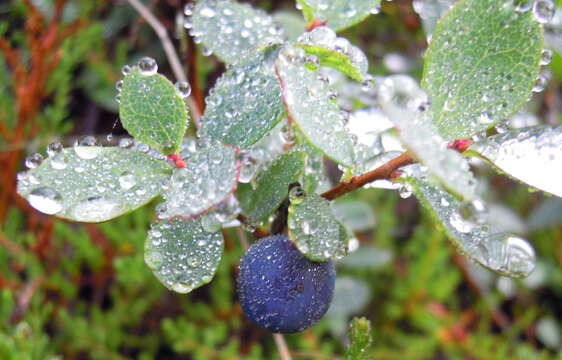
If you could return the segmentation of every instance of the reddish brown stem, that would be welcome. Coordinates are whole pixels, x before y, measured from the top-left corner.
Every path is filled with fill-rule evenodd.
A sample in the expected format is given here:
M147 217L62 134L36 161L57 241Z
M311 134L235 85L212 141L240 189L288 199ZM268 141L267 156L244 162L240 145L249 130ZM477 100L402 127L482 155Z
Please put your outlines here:
M378 168L359 176L354 177L348 182L339 184L321 195L323 197L329 200L333 200L362 187L367 184L377 180L385 179L389 179L395 170L407 165L411 164L415 161L409 153L405 153L378 167Z

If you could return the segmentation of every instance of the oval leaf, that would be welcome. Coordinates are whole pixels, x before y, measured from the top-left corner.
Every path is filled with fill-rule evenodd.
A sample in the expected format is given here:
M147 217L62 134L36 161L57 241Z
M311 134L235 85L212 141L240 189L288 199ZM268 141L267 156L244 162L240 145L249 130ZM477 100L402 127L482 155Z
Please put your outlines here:
M44 213L75 221L86 222L103 222L129 212L147 203L161 192L161 183L170 176L172 169L165 161L158 160L146 154L133 150L114 147L95 147L77 147L65 149L44 161L37 167L28 171L18 178L18 193L27 199L33 207Z
M188 124L188 115L185 103L173 84L163 76L159 74L143 75L136 66L124 77L122 89L120 94L119 115L124 128L135 138L167 154L176 153L180 146Z
M562 176L560 172L562 168L562 126L539 126L530 128L513 130L498 135L492 136L472 144L469 149L470 153L475 153L491 163L501 170L514 178L540 190L562 197Z
M425 60L422 86L429 93L432 103L431 111L433 119L440 132L447 140L470 137L476 133L487 129L514 114L529 98L540 70L540 61L543 44L543 30L531 11L517 12L512 2L492 0L463 0L452 7L436 26Z
M318 58L320 65L331 67L340 71L357 81L362 81L368 70L368 61L366 56L363 51L351 44L347 39L337 36L333 30L324 26L320 26L311 31L305 33L299 37L297 46L303 48L306 52L315 56Z
M304 173L306 154L301 151L292 151L281 156L274 161L269 168L260 173L255 183L255 191L248 188L240 196L244 211L251 223L255 225L260 224L276 211L288 194L290 184L299 181Z
M169 289L179 293L187 293L211 281L219 264L224 248L222 232L206 232L201 224L201 218L188 220L176 219L153 223L145 243L145 262L161 283Z
M202 43L222 60L227 63L237 63L246 51L269 45L283 42L282 29L278 28L269 15L246 4L239 4L233 1L227 0L218 1L214 0L204 0L198 2L193 11L191 22L192 27L191 34L201 39Z
M456 197L444 190L438 185L423 180L423 174L418 165L411 165L407 171L412 177L400 179L411 185L415 194L423 205L433 214L450 236L452 243L458 248L459 252L470 259L487 268L502 275L517 278L527 277L535 268L535 252L527 241L514 235L495 231L489 221L486 213L481 213L478 224L468 217L463 217L462 213L468 208L466 203L459 202Z
M202 137L206 137L243 148L247 148L261 139L281 120L284 110L281 98L281 89L274 72L273 59L277 53L276 49L270 48L252 55L249 60L232 66L228 70L218 81L207 100L207 107L204 115L201 120L202 126L200 133Z
M301 5L308 21L315 18L319 21L327 21L327 25L334 30L339 31L359 23L371 14L377 14L380 10L380 0L332 0L328 1L324 0L297 0Z
M345 127L343 117L337 104L330 99L330 89L322 80L318 79L317 74L308 69L300 62L288 56L281 55L278 59L276 64L277 74L282 85L283 98L290 117L309 143L321 151L329 158L345 166L352 166L355 158L352 139Z
M333 214L329 201L315 194L309 194L302 197L292 198L289 210L288 220L289 238L305 256L315 261L325 261L332 258L340 258L345 255L347 251L348 235L347 231L343 225L339 222Z
M212 143L199 142L196 150L187 157L185 168L175 169L167 188L162 195L166 201L161 217L186 216L193 216L201 214L223 201L235 191L239 173L239 167L236 158L236 150L230 146L225 146L217 142Z

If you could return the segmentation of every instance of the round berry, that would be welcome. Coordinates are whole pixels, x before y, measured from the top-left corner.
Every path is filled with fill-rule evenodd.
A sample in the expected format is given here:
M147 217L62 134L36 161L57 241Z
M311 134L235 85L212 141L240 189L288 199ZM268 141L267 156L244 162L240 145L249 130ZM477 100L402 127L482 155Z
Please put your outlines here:
M335 268L332 261L316 262L308 259L283 235L275 235L263 239L251 246L241 260L237 282L237 287L241 305L244 311L250 320L275 333L292 333L301 331L312 326L325 314L329 307L333 296L335 281Z

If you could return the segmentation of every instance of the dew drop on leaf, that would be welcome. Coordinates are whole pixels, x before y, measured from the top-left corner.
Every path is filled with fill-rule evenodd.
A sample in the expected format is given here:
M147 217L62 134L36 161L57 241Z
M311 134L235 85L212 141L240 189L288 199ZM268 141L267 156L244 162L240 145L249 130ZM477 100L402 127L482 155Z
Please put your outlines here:
M63 206L62 199L61 195L55 190L49 187L39 187L30 192L27 198L31 206L32 206L39 211L49 215L53 215L58 213L62 210Z

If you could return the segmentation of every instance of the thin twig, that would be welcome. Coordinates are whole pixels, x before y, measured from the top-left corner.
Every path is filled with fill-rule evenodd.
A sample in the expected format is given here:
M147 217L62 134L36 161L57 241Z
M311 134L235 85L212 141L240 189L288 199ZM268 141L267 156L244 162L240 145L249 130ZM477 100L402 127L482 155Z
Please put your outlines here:
M281 334L276 333L272 335L277 346L280 356L282 360L292 360L292 358L286 343L284 336Z
M407 153L403 153L403 154L389 161L376 169L359 176L354 177L348 182L341 183L321 195L323 197L329 200L333 200L346 194L362 187L367 184L377 180L386 179L390 178L392 173L402 167L410 164L414 162L414 160L411 155Z
M187 77L181 64L177 53L165 27L150 11L147 7L138 0L127 0L147 22L153 29L159 38L161 42L173 72L177 80L182 81L187 81ZM201 111L192 96L188 97L188 102L194 118L195 124L199 124L199 119L201 116Z

